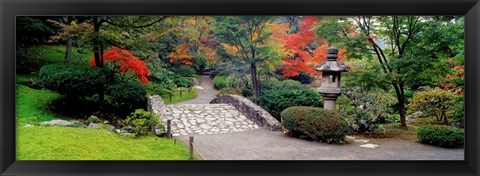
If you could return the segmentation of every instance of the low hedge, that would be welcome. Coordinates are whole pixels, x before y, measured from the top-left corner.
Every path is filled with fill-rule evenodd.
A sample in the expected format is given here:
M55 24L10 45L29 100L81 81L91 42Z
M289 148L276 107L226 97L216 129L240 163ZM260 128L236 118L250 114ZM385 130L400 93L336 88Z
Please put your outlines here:
M323 100L318 92L313 89L307 88L302 89L282 89L264 90L261 95L258 101L258 104L267 111L278 120L281 121L280 115L283 110L289 107L294 106L302 106L319 107L323 107Z
M282 122L282 126L288 130L288 135L304 139L316 141L320 141L328 143L333 143L340 144L344 142L346 134L350 131L348 125L345 119L338 114L333 111L328 110L321 108L298 106L286 108L281 114Z
M464 145L464 129L452 127L452 126L439 125L436 125L432 126L423 126L417 129L417 136L420 140L420 142L431 145L443 147L447 148L451 148L460 147Z
M46 65L42 67L39 72L39 76L45 88L60 93L62 96L70 98L79 98L91 96L97 93L98 89L103 86L106 82L106 78L104 72L99 68L85 65L67 64L61 63L59 64L52 64Z

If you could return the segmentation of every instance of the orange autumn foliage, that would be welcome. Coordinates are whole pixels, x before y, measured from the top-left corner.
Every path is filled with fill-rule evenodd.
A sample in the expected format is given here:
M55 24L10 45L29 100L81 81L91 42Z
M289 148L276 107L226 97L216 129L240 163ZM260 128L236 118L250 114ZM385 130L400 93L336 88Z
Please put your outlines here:
M111 49L104 53L103 56L103 61L104 63L108 61L113 62L120 62L121 64L119 68L119 73L121 73L126 74L129 69L133 72L128 72L138 77L141 83L144 84L148 84L148 81L147 77L150 73L150 69L146 66L145 62L141 60L132 54L132 53L127 50L121 49L117 47L111 47ZM90 66L96 66L95 57L94 59L93 55L90 61Z
M174 52L170 53L167 57L168 58L170 62L179 62L183 64L190 65L194 64L193 63L191 60L195 57L191 55L188 52L189 45L188 44L184 44L177 47L177 48Z
M454 71L455 70L453 73L446 75L445 79L447 82L460 78L464 78L464 66L462 65L458 65L453 67ZM451 82L449 83L445 83L441 85L440 86L445 90L451 90L458 95L464 95L464 89L462 88L457 88L461 85L457 85L456 83L451 83Z
M283 39L286 49L292 51L293 54L289 55L288 57L283 59L283 65L278 68L283 69L283 77L291 77L298 76L300 71L304 72L310 75L316 75L321 73L313 69L315 65L327 60L326 53L329 46L325 41L319 38L316 38L312 30L314 23L317 21L314 17L307 16L302 18L305 21L300 24L299 32L292 34L286 34L280 37ZM344 61L345 57L344 55L346 51L345 49L340 49L339 54L338 61ZM316 42L322 42L324 44L312 51L312 48L308 45L313 42L318 44L322 44Z

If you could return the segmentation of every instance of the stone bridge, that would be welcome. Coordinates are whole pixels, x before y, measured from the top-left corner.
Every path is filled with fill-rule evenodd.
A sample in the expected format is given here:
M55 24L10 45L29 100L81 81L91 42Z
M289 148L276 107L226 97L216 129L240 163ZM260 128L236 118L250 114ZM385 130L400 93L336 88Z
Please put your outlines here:
M208 104L192 104L166 105L159 95L148 97L148 110L156 113L160 115L163 123L166 124L167 120L171 120L171 128L173 136L194 134L219 134L235 132L241 132L261 128L265 128L271 130L280 130L281 127L279 122L265 110L255 104L249 100L241 96L235 95L227 95L215 98Z

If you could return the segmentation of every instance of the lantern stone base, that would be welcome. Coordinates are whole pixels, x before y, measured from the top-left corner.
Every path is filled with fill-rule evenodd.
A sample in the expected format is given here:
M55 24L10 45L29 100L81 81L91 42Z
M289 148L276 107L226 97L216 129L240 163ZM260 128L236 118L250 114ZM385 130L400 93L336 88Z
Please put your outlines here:
M324 100L324 109L335 110L336 108L336 101L338 97L341 93L342 88L332 87L320 87L316 90L320 93Z
M323 93L321 93L322 96L324 100L324 109L334 110L333 111L336 109L336 101L338 97L340 94Z

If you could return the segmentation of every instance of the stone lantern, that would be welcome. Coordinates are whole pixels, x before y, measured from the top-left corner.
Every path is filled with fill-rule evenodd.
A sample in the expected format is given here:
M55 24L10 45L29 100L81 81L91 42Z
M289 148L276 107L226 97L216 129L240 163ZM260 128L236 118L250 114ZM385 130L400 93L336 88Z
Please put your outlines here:
M316 90L320 93L324 100L324 109L335 110L336 105L336 101L338 97L342 92L340 83L341 79L341 72L349 72L350 67L346 66L341 62L337 62L338 55L338 51L339 50L332 46L327 49L327 56L328 60L321 63L315 66L315 70L322 72L322 81L321 86Z

